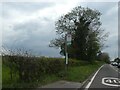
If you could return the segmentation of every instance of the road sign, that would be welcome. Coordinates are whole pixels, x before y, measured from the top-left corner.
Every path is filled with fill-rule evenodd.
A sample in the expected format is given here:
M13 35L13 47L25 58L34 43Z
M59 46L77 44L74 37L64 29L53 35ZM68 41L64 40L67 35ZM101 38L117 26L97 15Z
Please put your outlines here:
M66 56L65 54L66 62L66 66L67 68L68 60L68 56L67 45L70 45L71 43L71 38L72 40L71 35L70 33L67 33L65 37L66 38L65 41L66 39L65 43L66 41L65 48L65 52Z
M67 45L70 45L71 43L71 38L72 40L71 34L67 34Z
M116 87L120 86L120 79L118 78L107 77L102 79L102 84L110 86L118 86Z

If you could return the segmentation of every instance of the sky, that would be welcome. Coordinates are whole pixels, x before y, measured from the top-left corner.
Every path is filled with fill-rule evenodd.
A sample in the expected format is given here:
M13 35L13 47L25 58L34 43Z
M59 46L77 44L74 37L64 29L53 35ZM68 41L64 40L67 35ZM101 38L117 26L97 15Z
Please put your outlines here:
M101 27L106 31L104 32L109 32L109 37L108 37L106 42L105 43L108 47L103 49L103 52L105 52L109 53L111 59L113 59L117 57L118 55L118 4L117 0L116 0L113 2L110 0L105 2L101 2L98 0L94 0L91 2L86 1L88 0L45 0L47 1L39 0L41 1L35 0L31 2L20 2L20 0L16 1L11 0L11 2L7 0L5 0L0 3L1 10L0 8L0 21L3 21L1 22L0 23L0 34L2 37L2 39L0 39L2 45L9 48L22 48L31 49L34 54L36 55L54 57L61 57L61 55L59 53L60 49L52 48L49 47L50 41L56 38L57 36L55 28L55 20L56 22L59 18L61 16L68 13L70 11L76 6L89 7L89 8L99 10L102 14L101 19L102 25Z

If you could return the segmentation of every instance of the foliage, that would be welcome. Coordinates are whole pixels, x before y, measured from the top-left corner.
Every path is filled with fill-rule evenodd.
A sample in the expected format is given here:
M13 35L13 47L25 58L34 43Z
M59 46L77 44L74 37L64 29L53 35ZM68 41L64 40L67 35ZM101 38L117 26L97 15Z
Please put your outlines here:
M103 61L107 63L110 63L110 59L109 54L105 52L100 52L102 53L99 53L97 57L98 59L97 60Z
M8 88L15 88L15 87L18 88L18 87L21 87L21 88L26 88L26 87L29 87L30 88L30 87L37 87L38 86L40 87L41 85L45 85L45 84L51 83L58 80L68 80L69 81L83 82L84 80L87 79L90 74L92 74L94 71L97 70L98 67L100 67L102 65L99 61L97 63L92 63L92 64L84 61L73 60L71 59L69 61L68 71L66 73L65 68L63 68L64 67L64 64L63 64L63 67L62 68L60 67L58 68L58 71L56 71L57 70L57 67L56 68L53 66L53 68L49 68L49 67L52 67L52 66L50 66L51 65L51 63L53 63L56 64L56 60L58 60L58 62L64 63L64 59L60 59L60 58L35 58L36 59L36 61L35 60L33 62L34 63L34 68L31 68L29 67L29 65L27 65L27 68L30 68L30 71L29 74L27 74L28 76L27 78L29 77L30 78L33 80L28 82L28 81L26 82L26 81L21 81L21 80L19 80L20 78L19 78L19 73L17 71L16 73L14 71L12 72L13 73L13 78L12 78L12 81L10 77L10 69L8 65L6 65L8 61L8 59L6 57L3 57L4 58L3 60L4 62L2 66L3 66L3 71L2 70L3 78L2 78L3 80L2 81L3 81L3 84L2 84L3 88L9 87ZM38 75L38 76L35 73L33 73L33 70L35 70L34 68L36 68L37 71L36 71ZM38 69L36 67L39 67ZM25 68L24 69L29 70ZM62 69L60 70L60 68ZM14 69L15 71L16 69ZM16 68L16 67L13 67ZM9 63L9 64L11 64ZM39 65L37 66L37 65ZM56 66L58 66L56 65ZM41 70L39 71L39 70ZM32 72L30 73L30 72ZM30 74L32 74L30 75ZM35 77L33 78L33 77ZM6 58L6 59L5 58ZM30 63L29 63L30 64ZM36 64L35 64L36 63ZM58 63L57 63L58 64ZM78 64L79 63L79 64ZM49 69L49 70L48 69ZM28 72L28 71L27 71ZM21 81L21 82L20 81ZM26 89L25 90L26 90Z
M11 66L12 65L12 68L15 68L16 70L17 71L19 72L19 80L21 80L23 82L29 82L33 80L38 80L36 79L40 78L40 76L46 73L56 73L58 68L58 71L61 67L56 66L60 63L59 62L57 63L56 64L56 60L52 60L48 61L49 60L42 60L41 58L41 60L30 57L23 57L13 56L9 56L9 58L10 59L6 60L7 63L5 63L8 67L10 67L10 71L13 73L15 73L15 70L12 69L11 70L10 64ZM14 62L16 66L14 66L12 64L14 63L12 62L13 63L10 62L11 58L13 60L14 58ZM4 57L4 58L8 58L6 57L8 56ZM4 60L6 59L3 59L4 62L5 62ZM54 66L55 64L56 68ZM9 62L9 66L8 64ZM52 64L53 62L53 66Z
M46 83L54 81L60 79L66 79L66 74L67 76L65 65L65 59L61 58L52 58L38 57L30 56L29 52L28 51L24 51L27 53L22 52L19 54L21 52L17 51L17 53L12 54L14 53L9 52L9 54L4 54L2 57L2 77L3 75L2 82L3 82L2 85L4 87L33 87L37 85L38 85L38 83L46 84ZM68 68L73 67L81 66L79 67L85 66L90 64L92 64L86 61L84 61L78 60L80 61L73 59L69 59L69 63Z
M6 68L7 72L4 69L3 71L9 74L9 78L12 82L13 81L15 76L17 78L19 82L27 82L38 81L42 79L44 75L49 74L56 74L57 76L58 72L59 72L65 69L65 61L64 59L56 58L46 58L30 57L10 56L3 56L3 63L4 67L8 67L9 69L8 71ZM75 60L69 60L69 66L77 66L81 64L82 66L82 63L79 62ZM10 61L12 60L13 62ZM12 69L11 67L12 65ZM5 74L4 72L3 74ZM17 77L16 75L17 73ZM5 80L4 82L6 82ZM83 64L84 65L84 62Z
M104 30L101 29L101 24L100 19L101 13L99 11L90 9L91 8L82 8L81 6L77 6L79 7L76 7L70 12L69 13L62 16L57 20L55 24L56 28L56 32L59 36L59 38L54 39L56 40L51 40L50 45L48 46L53 47L61 48L60 54L65 55L65 39L66 33L70 33L72 36L72 40L71 42L72 44L68 46L68 53L70 58L73 58L83 60L92 61L90 60L95 60L96 57L98 52L102 49L104 45L104 40L105 42L106 38L108 35L107 33L103 34Z
M69 69L67 73L67 76L64 78L69 81L75 81L73 82L77 81L75 82L81 82L81 83L86 80L89 76L97 70L103 63L98 62L100 63L98 64L99 63L88 64L83 66L79 66L69 67Z

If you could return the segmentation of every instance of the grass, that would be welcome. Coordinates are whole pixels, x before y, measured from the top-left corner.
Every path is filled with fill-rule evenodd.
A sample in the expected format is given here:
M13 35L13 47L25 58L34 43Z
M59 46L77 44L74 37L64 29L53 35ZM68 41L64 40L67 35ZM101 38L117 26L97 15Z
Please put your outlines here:
M98 65L88 65L86 66L82 66L70 67L67 73L67 76L65 78L66 80L71 81L78 82L82 82L89 77L92 73L96 71L99 67Z
M84 81L93 73L102 65L105 63L103 62L94 62L94 63L81 66L68 67L68 70L66 71L64 70L62 71L56 75L46 75L44 79L41 83L42 85L50 83L56 81L60 80L64 80L78 82L82 83Z
M18 73L14 73L12 77L13 77L11 80L10 69L10 68L3 64L2 67L2 81L3 85L6 84L11 84L11 81L13 83L17 83L18 79L19 78Z
M19 82L18 84L18 73L16 73L15 72L14 77L11 81L10 74L10 70L7 66L3 65L2 66L2 74L3 78L2 76L3 83L3 87L10 87L8 88L13 87L24 87L22 88L27 87L39 87L43 85L47 84L60 80L64 80L78 82L83 82L85 80L94 72L104 63L100 62L102 63L98 62L95 62L91 64L90 63L85 65L76 66L72 67L73 66L69 67L68 68L67 73L65 70L58 72L60 73L54 74L52 74L48 75L50 74L39 76L42 78L38 81L27 83L21 83Z
M43 80L38 83L40 83L39 86L45 85L56 81L60 80L60 77L57 76L53 74L51 75L45 75Z
M3 83L9 83L10 81L10 70L7 66L3 65L2 66L2 75Z
M7 88L14 88L12 87L16 88L15 87L23 88L26 87L24 88L29 87L34 87L43 85L54 82L55 81L61 80L60 79L60 78L53 74L49 75L44 75L39 77L43 78L39 80L41 81L35 82L37 81L33 82L26 83L22 82L23 83L18 82L18 77L19 79L18 74L18 73L13 74L13 79L11 79L10 72L10 68L5 65L2 65L2 82L3 80L2 85L3 89L4 87Z

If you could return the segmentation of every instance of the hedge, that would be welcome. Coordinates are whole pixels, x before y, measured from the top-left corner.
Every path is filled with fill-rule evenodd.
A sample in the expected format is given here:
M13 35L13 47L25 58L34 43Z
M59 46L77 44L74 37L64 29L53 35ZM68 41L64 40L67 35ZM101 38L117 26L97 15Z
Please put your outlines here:
M3 60L3 64L7 66L11 69L11 78L13 78L12 75L13 73L18 72L19 74L19 81L26 82L37 81L41 79L46 74L57 74L61 71L65 69L65 59L61 58L46 58L34 57L30 57L14 56L5 56L1 59ZM69 66L74 66L83 65L87 64L84 62L84 63L81 61L70 59L69 60Z

